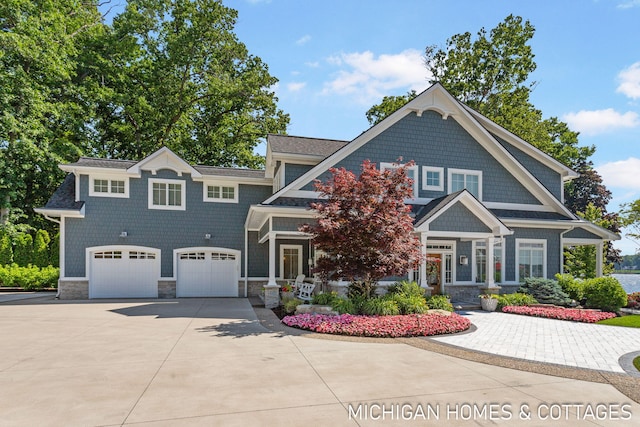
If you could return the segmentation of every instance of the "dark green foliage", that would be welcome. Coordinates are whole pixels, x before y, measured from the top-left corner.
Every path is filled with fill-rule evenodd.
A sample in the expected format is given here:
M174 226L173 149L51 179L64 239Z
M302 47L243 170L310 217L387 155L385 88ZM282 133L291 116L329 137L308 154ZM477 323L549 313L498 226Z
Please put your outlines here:
M282 299L282 303L283 309L286 314L291 314L295 312L298 305L302 304L305 302L299 299L286 297Z
M387 293L393 295L397 294L401 294L407 296L415 296L424 297L425 289L421 287L414 281L409 281L405 280L403 281L397 282L387 287Z
M13 263L13 251L10 237L7 232L0 231L0 265L7 265Z
M572 275L568 274L556 274L556 279L564 292L568 294L569 297L577 302L581 302L584 297L584 281L579 279L575 279Z
M367 281L353 281L348 287L347 291L347 295L350 299L356 297L371 298L375 296L377 286L373 282Z
M32 263L33 251L33 239L30 234L26 233L19 233L15 236L14 241L15 248L14 251L14 262L19 266L25 267Z
M60 240L60 234L56 233L50 244L50 264L53 266L58 266L59 268L59 262Z
M523 293L515 293L511 294L504 294L498 296L498 310L506 306L526 306L538 303L538 302L533 296Z
M584 283L584 296L586 300L586 306L590 308L597 308L605 311L616 312L627 304L627 294L617 280L612 277L599 277L601 278L589 279Z
M341 314L358 314L359 311L353 301L349 299L345 298L336 298L332 304L332 308L336 311Z
M33 245L33 258L32 263L37 266L42 268L50 265L50 253L49 248L50 238L48 232L45 230L39 229L36 233L35 239Z
M396 294L388 294L385 298L391 300L395 302L399 309L401 314L415 314L424 313L428 311L429 307L424 297L419 295L411 294L398 293Z
M312 304L319 305L332 305L334 301L338 299L339 297L337 293L335 292L322 292L324 293L315 294L312 299Z
M371 298L366 300L362 306L362 314L369 315L396 315L400 314L400 310L396 302L391 299L385 298Z
M454 312L453 307L446 296L442 295L434 295L429 297L426 302L430 310L431 309L436 309L445 310L450 312Z
M561 288L557 281L541 278L527 278L524 284L519 288L518 292L532 295L539 303L546 304L552 304L562 306L570 306L571 300L567 294Z

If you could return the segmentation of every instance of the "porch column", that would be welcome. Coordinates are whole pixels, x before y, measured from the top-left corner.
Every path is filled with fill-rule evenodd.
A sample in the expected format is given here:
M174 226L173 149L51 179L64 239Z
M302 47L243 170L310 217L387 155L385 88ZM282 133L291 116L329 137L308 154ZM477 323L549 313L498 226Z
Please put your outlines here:
M602 277L603 275L603 268L604 246L604 242L600 241L602 242L596 243L596 277Z
M274 233L270 233L269 240L269 277L268 286L277 286L276 277L276 239Z
M426 274L426 264L427 262L426 257L427 253L426 248L427 238L426 233L421 233L420 237L421 239L421 248L422 260L420 265L420 269L419 273L420 277L420 287L426 288L428 285Z
M491 288L495 286L494 261L494 240L493 236L486 240L486 275L485 282L488 288Z

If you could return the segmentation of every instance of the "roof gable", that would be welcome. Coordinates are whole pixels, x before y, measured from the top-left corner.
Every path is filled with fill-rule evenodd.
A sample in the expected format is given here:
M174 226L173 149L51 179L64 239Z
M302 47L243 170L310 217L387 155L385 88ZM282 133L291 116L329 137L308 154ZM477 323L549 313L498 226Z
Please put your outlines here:
M150 171L154 175L161 169L167 169L172 170L180 176L184 173L188 173L194 178L200 178L202 174L173 152L167 147L163 147L139 162L128 168L127 171L133 174L140 175L142 170Z
M330 168L353 153L410 114L422 115L426 111L435 111L440 114L444 121L453 116L463 129L512 175L527 188L527 189L541 204L550 206L555 211L571 215L564 205L527 170L514 156L510 154L476 118L458 101L439 84L435 84L379 123L372 127L288 185L264 202L270 204L279 197L287 197L289 193L294 194L320 176Z

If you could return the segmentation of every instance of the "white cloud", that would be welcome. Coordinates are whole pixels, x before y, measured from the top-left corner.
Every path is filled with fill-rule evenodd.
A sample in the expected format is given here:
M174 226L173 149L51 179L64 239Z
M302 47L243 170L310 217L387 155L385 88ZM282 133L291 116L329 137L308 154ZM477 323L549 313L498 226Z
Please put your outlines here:
M345 53L327 58L327 62L335 66L343 68L337 72L334 79L325 83L323 94L354 95L357 100L366 105L380 101L383 96L390 95L398 92L398 88L404 91L413 89L419 92L428 86L428 76L423 60L422 52L414 49L409 49L397 54L382 54L377 57L370 51L349 53Z
M294 82L287 84L287 89L292 92L296 92L301 90L306 86L306 82Z
M318 64L320 63L316 61L314 62L305 62L305 65L311 68L318 68L320 64Z
M618 92L624 94L624 95L633 99L637 99L640 98L640 61L633 64L629 67L621 71L618 75L618 79L620 80L620 84L616 90Z
M622 2L617 5L617 8L622 9L627 9L635 7L640 6L640 0L627 0Z
M311 36L309 35L305 35L299 39L295 42L297 44L295 45L300 45L300 46L305 44L311 40Z
M637 113L629 111L623 114L618 112L611 108L601 110L594 110L592 111L582 110L576 113L571 112L563 116L563 120L567 122L572 129L587 135L592 135L599 134L615 130L621 128L632 128L640 125L640 119Z
M640 171L640 158L630 157L630 158L623 160L606 163L596 167L597 172L602 176L604 184L608 187L615 187L619 189L626 189L636 193L640 191L640 179L637 178Z

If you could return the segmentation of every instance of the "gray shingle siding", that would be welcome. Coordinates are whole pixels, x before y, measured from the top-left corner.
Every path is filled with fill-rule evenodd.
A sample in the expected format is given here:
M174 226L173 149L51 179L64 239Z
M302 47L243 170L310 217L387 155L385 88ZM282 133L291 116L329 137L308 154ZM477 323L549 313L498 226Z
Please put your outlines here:
M541 204L529 191L459 125L453 117L443 120L439 113L427 111L420 118L413 113L409 114L342 161L336 166L359 172L363 159L369 159L377 163L384 162L394 163L402 156L403 162L414 160L419 167L419 197L440 197L447 194L447 176L449 168L475 170L482 171L483 187L483 201L514 203ZM422 166L445 167L443 179L445 184L443 192L421 190ZM324 181L329 176L326 172L320 179ZM311 189L309 185L304 189Z
M512 228L514 234L506 238L506 272L505 270L506 281L515 281L516 257L516 239L541 239L547 241L546 252L547 250L547 278L553 279L555 275L560 272L560 234L563 230L532 228Z
M446 213L440 216L430 223L429 229L433 231L444 231L477 232L491 232L491 230L470 211L462 203L458 202L449 208Z
M577 228L573 230L568 232L563 236L570 238L592 239L595 239L600 240L601 238L597 235L590 232L582 228Z
M299 226L309 221L297 218L287 218L275 217L272 219L273 231L298 231Z
M287 163L285 166L285 182L287 186L289 184L293 181L314 167L310 165L291 164Z
M561 175L550 168L522 151L510 144L499 138L494 136L498 142L541 182L544 187L548 190L559 200L561 200L563 183Z
M259 203L271 194L271 187L239 184L239 203L221 203L203 202L202 183L192 181L188 173L180 177L171 171L161 170L154 176L145 171L140 179L134 178L130 179L130 198L88 197L88 179L86 175L81 176L81 190L80 199L85 201L85 219L66 218L65 227L65 275L69 277L85 277L85 251L87 247L110 245L135 245L158 248L162 251L161 260L162 277L173 277L173 249L196 246L224 247L243 251L244 244L244 222L250 205ZM150 177L164 179L178 179L186 182L186 211L179 211L148 209L148 181ZM122 231L127 231L129 237L123 238L118 237ZM211 239L205 240L206 233L211 234Z

